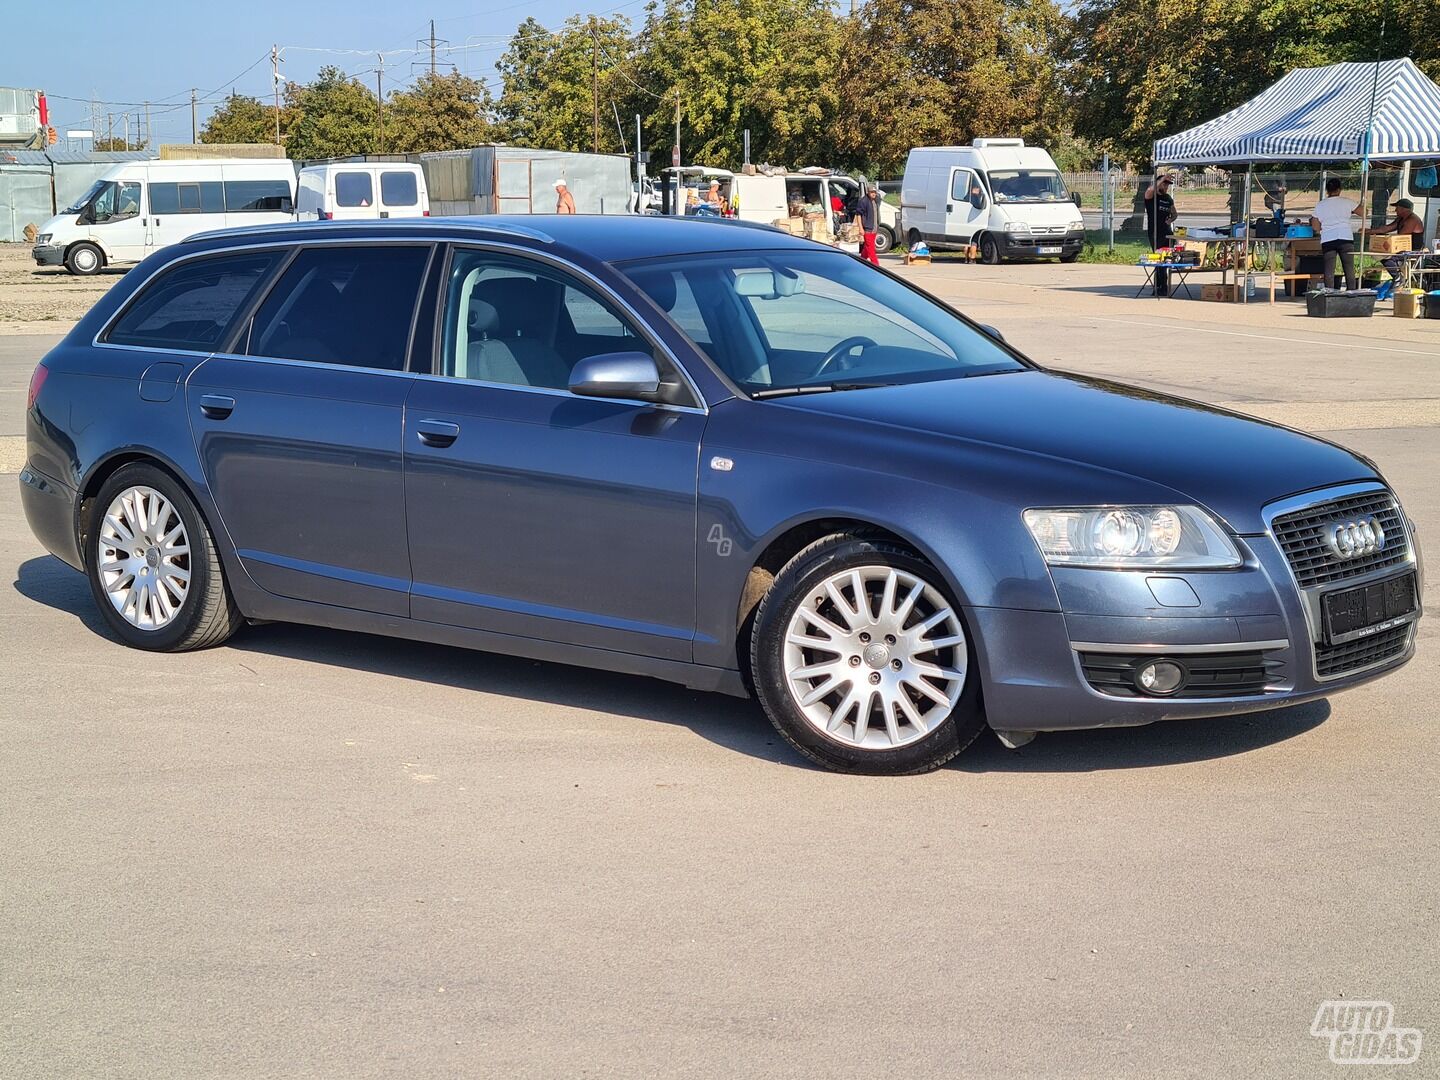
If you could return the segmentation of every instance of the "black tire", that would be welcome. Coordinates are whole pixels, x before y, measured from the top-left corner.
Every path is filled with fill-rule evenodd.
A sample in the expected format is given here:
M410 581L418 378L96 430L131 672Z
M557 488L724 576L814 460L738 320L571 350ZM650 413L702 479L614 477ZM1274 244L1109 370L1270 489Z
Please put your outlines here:
M91 276L99 272L105 265L104 255L95 243L81 242L71 246L66 253L65 266L71 274L79 276Z
M1062 264L1072 264L1077 262L1080 257L1081 252L1076 252L1070 254L1062 255L1059 260Z
M887 566L922 579L940 593L963 625L963 615L937 571L914 550L891 541L852 533L837 533L819 539L795 555L778 574L756 611L750 643L750 664L755 692L775 728L796 750L814 762L834 771L878 775L907 775L929 772L943 765L969 746L986 726L980 695L973 638L964 627L966 675L961 693L949 714L932 725L927 735L892 749L863 749L828 737L807 719L789 690L784 669L785 638L797 608L821 582L844 570L861 567Z
M979 244L981 262L987 265L998 265L1001 261L1000 251L998 243L992 235L986 234L981 237Z
M90 505L84 532L84 556L93 599L105 622L116 637L129 646L152 651L186 651L216 646L231 637L244 621L227 588L211 531L189 494L171 475L152 465L138 463L123 466L108 479ZM177 612L168 624L155 629L143 629L132 624L115 609L101 576L99 551L102 525L106 512L118 495L133 487L145 487L159 493L171 504L184 526L188 549L189 586Z
M896 236L889 226L880 225L877 231L875 243L876 254L885 254L894 249L896 242Z

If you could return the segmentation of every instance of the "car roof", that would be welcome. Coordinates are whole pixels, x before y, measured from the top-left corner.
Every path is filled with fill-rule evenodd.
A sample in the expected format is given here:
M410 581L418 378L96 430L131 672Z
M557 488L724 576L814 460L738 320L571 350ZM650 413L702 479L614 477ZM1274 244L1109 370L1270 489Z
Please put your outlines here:
M181 242L189 245L224 246L223 241L243 240L252 243L283 241L299 243L319 239L448 239L505 240L585 262L611 262L715 252L814 247L814 242L793 236L767 225L731 219L645 215L492 215L446 218L440 217L339 222L291 223L202 232Z

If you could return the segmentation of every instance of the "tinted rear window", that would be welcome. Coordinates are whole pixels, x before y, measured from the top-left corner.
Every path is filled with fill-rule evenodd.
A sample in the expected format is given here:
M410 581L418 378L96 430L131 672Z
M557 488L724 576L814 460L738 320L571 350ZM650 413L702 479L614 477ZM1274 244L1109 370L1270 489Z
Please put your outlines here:
M152 214L159 215L182 213L223 213L225 209L223 186L220 181L199 182L158 182L149 184L150 209Z
M415 306L429 253L426 247L391 245L380 247L329 247L303 250L289 266L256 315L249 338L251 355L393 370L403 369Z
M227 212L261 212L265 211L288 212L292 211L292 196L290 184L282 179L270 180L233 180L224 182L225 205Z
M373 205L374 200L371 174L367 172L338 172L335 178L336 204L341 207L367 207Z
M400 171L385 171L380 174L381 199L386 206L413 206L419 202L417 179L415 173Z
M113 344L213 352L224 339L239 314L279 255L270 252L220 256L187 262L162 273L146 286L113 325L105 340Z

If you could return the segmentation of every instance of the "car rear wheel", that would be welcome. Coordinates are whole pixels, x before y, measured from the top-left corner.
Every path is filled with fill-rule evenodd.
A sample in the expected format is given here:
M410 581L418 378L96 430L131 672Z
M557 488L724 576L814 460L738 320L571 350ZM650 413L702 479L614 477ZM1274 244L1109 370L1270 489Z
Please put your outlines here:
M997 265L1001 261L999 245L993 236L986 234L981 239L979 244L981 261L988 265Z
M86 531L86 561L92 594L107 625L126 645L155 651L183 651L217 645L230 637L243 621L228 592L212 536L197 507L182 487L168 474L150 465L136 464L124 466L108 479L93 502Z
M89 276L97 273L104 266L104 256L96 245L86 242L82 242L73 245L66 254L65 263L67 270L76 276Z
M877 254L886 254L894 248L896 240L895 233L887 226L881 225L876 232L875 246Z
M849 533L830 535L802 550L781 571L757 610L751 645L751 668L757 694L777 730L802 754L829 768L845 772L900 775L934 770L964 749L985 726L977 679L972 676L973 652L960 611L936 571L913 550L892 542Z

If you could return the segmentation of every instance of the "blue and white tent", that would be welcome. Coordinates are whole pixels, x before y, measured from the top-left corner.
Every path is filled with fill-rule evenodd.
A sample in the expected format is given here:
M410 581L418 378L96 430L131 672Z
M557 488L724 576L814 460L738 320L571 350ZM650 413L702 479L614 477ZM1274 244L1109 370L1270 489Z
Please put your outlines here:
M1154 162L1167 165L1360 160L1368 156L1371 161L1440 157L1440 86L1425 76L1409 58L1372 63L1346 63L1292 71L1255 98L1215 119L1155 143Z

